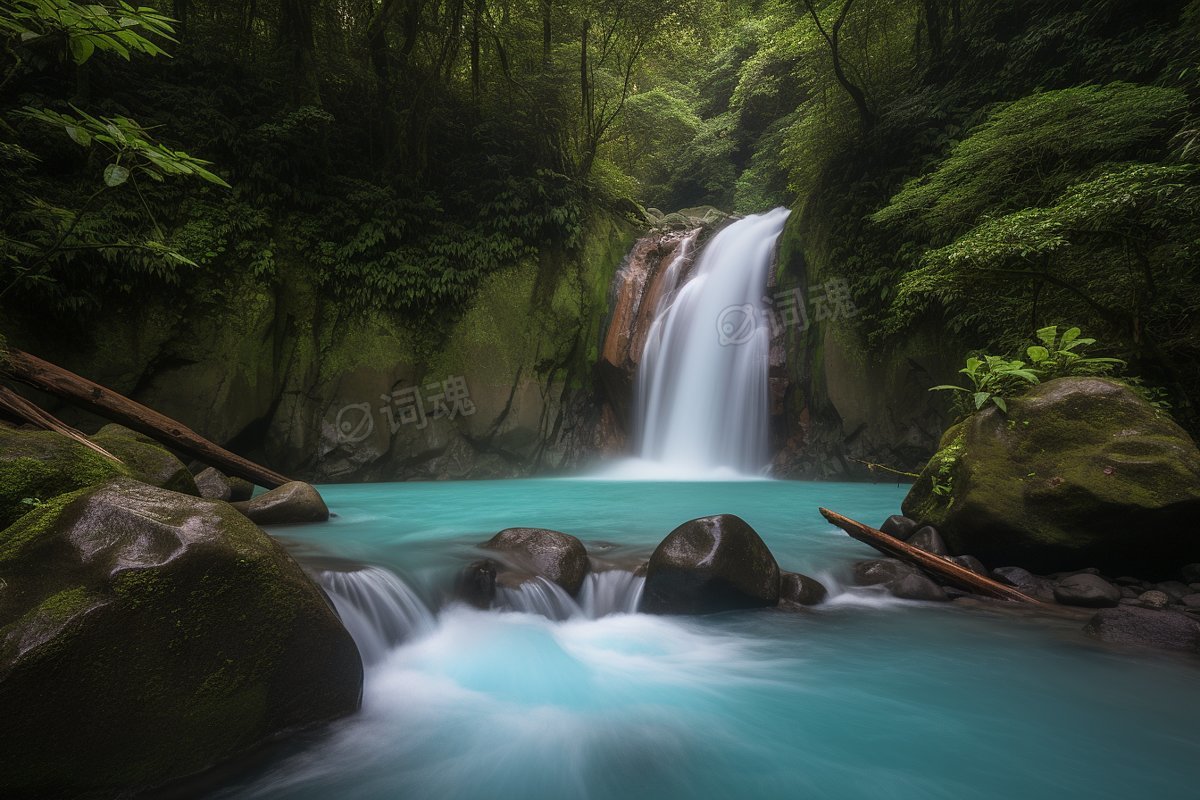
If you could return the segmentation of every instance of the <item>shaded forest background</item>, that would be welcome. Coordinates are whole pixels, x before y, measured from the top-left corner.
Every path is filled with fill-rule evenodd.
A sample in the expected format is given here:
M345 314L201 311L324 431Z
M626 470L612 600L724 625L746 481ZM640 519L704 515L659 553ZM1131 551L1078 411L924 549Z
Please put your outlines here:
M921 0L740 1L664 0L180 0L148 6L21 0L0 4L0 314L40 335L87 342L91 330L153 296L182 297L246 272L268 285L301 268L348 314L383 311L435 327L463 310L483 276L525 257L576 252L594 214L644 219L645 208L669 210L705 204L745 213L785 204L795 209L788 231L821 274L846 277L861 313L851 322L868 352L882 352L917 326L936 325L966 348L1018 353L1043 324L1079 325L1144 381L1195 434L1200 386L1200 163L1199 2Z

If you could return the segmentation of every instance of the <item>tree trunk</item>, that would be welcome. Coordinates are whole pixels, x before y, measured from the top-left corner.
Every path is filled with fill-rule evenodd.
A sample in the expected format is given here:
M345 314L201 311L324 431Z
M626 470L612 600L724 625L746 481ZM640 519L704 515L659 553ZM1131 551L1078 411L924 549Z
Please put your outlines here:
M5 386L0 384L0 410L6 411L16 419L46 430L57 432L98 453L118 463L123 463L118 458L99 445L86 438L81 432L63 422Z
M820 513L832 524L842 529L853 538L869 545L885 555L908 563L946 584L985 596L1034 605L1045 605L1014 588L973 572L947 559L920 549L904 541L824 508L819 508Z
M91 381L20 350L10 349L3 367L9 377L70 402L154 438L169 447L220 469L230 475L244 478L267 488L274 488L290 481L286 476L256 464L224 449L194 432L181 423Z
M296 105L322 106L316 60L312 18L313 0L281 0L279 42L289 60L291 71L290 79L292 100Z
M542 62L544 67L549 67L551 63L552 33L552 0L541 0L542 22Z

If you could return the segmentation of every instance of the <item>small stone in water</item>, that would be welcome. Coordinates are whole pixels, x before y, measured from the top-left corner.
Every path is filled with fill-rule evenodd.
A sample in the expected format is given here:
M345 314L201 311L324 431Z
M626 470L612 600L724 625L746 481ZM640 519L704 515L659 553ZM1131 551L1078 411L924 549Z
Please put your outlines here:
M1156 590L1151 590L1140 595L1138 599L1143 606L1149 608L1163 608L1167 606L1169 602L1169 597L1163 592Z
M1120 590L1098 576L1090 573L1081 573L1063 579L1054 587L1054 596L1057 601L1066 605L1089 607L1110 607L1118 605L1121 595Z
M909 540L909 544L920 549L933 554L943 556L949 556L949 551L943 539L935 528L927 525L922 527L915 532Z
M1200 608L1200 593L1193 593L1183 597L1181 602L1189 608Z
M891 515L883 523L880 528L882 532L899 539L908 540L916 531L919 526L917 522L907 517L900 515Z

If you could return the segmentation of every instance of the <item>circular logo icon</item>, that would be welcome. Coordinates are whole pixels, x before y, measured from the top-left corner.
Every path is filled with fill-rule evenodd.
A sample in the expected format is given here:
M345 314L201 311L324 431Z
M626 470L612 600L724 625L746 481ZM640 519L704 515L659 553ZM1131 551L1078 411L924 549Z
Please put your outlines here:
M752 339L756 326L756 308L751 304L727 306L717 318L717 326L719 343L723 346L744 344Z
M363 441L373 432L374 422L369 403L347 405L339 410L335 423L339 443L355 443Z

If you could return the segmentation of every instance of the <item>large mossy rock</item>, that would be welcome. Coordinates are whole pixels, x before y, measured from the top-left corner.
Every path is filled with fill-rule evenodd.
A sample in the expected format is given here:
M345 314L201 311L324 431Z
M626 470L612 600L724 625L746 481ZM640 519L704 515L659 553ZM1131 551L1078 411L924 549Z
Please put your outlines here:
M691 520L680 525L659 544L648 563L641 607L642 612L665 614L700 614L777 605L780 595L780 570L770 550L751 526L736 515L724 514Z
M540 576L557 584L573 597L579 592L590 566L585 546L575 536L552 530L528 528L510 528L501 531L484 544L484 548L495 552L504 565L521 573Z
M193 477L183 462L153 439L117 424L108 424L89 438L120 459L135 479L150 485L195 496L200 494Z
M356 711L361 694L362 664L354 643L320 591L280 546L225 503L188 497L121 477L59 498L29 514L0 534L0 715L0 748L5 765L2 781L10 796L106 796L191 775L247 750L287 730L330 720Z
M946 431L939 452L932 458L902 504L905 515L936 526L953 552L973 554L988 564L1017 564L1042 573L1092 566L1118 574L1173 573L1183 564L1200 557L1200 452L1184 430L1122 384L1102 378L1064 378L1041 384L1022 397L1009 401L1008 415L989 407ZM949 495L934 492L935 486L947 487Z
M50 431L15 428L0 424L0 530L13 523L39 502L47 501L59 495L99 483L116 476L127 476L131 473L127 466L115 462L63 435Z

